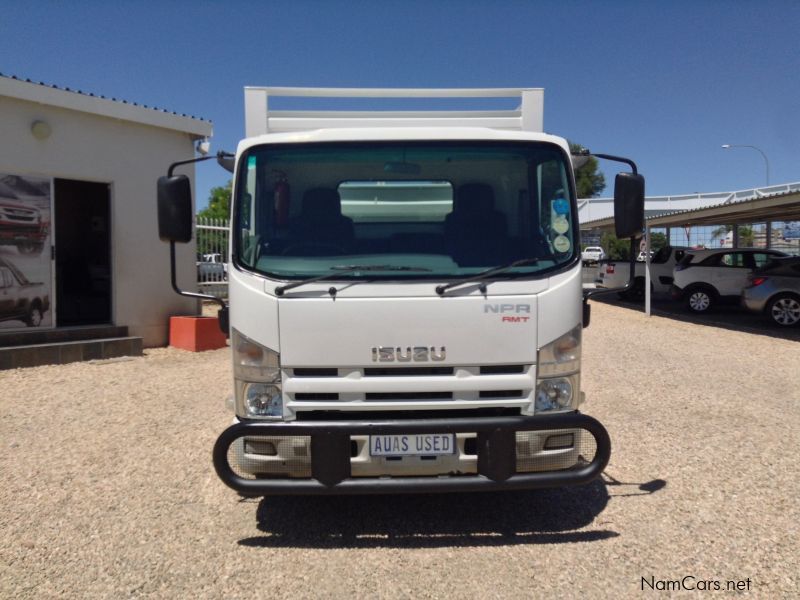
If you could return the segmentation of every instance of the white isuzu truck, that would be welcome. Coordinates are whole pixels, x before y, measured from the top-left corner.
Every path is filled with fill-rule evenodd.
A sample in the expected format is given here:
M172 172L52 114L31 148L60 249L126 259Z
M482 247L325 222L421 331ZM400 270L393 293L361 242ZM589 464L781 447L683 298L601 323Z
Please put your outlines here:
M589 482L601 473L610 456L610 438L600 422L581 413L581 333L589 318L588 291L583 289L573 162L566 139L544 133L542 89L470 89L464 90L245 88L246 133L234 156L221 153L216 158L234 173L228 275L230 307L221 302L220 321L231 341L235 418L214 445L213 463L222 481L239 492L254 495L425 492L536 488ZM328 98L372 98L375 103L414 99L513 98L513 110L353 111L272 110L278 96ZM172 244L173 288L187 296L175 285L174 244L192 240L192 202L188 178L172 171L191 160L174 163L158 187L160 237ZM633 172L619 174L614 185L617 236L638 237L642 231L644 182L630 159L594 154L629 164Z

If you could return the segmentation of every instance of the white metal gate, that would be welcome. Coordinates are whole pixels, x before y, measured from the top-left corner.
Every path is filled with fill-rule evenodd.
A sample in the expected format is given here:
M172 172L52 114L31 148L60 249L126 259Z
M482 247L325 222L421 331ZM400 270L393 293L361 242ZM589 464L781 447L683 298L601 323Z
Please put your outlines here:
M225 219L204 218L197 216L196 221L197 263L197 278L199 291L221 297L227 297L228 291L227 281L229 221Z

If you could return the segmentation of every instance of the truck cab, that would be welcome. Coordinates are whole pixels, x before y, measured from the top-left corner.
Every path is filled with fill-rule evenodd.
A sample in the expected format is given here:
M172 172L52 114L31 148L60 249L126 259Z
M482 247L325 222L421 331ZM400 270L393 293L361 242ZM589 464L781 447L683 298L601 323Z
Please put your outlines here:
M230 330L234 376L234 424L220 436L213 455L218 474L230 486L247 493L355 493L520 488L585 482L597 476L608 461L610 446L607 431L595 420L579 412L583 316L579 229L571 157L566 140L541 132L541 90L516 90L521 108L491 117L463 113L354 115L275 113L266 112L267 95L310 95L311 91L280 88L246 88L249 137L240 142L235 155L229 276Z

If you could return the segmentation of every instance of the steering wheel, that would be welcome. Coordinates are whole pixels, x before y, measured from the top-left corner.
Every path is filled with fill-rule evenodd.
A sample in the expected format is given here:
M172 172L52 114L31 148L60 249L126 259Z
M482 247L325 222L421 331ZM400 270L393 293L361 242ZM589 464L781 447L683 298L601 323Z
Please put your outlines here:
M327 242L305 241L291 244L282 250L281 255L311 256L318 255L329 256L347 253L346 249L338 244Z

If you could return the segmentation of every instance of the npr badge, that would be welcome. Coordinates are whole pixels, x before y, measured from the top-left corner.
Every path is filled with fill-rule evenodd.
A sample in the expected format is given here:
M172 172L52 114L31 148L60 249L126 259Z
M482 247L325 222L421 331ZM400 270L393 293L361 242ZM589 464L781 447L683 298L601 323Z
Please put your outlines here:
M560 253L565 253L570 250L571 244L567 237L563 235L558 235L553 241L553 245L556 251Z

